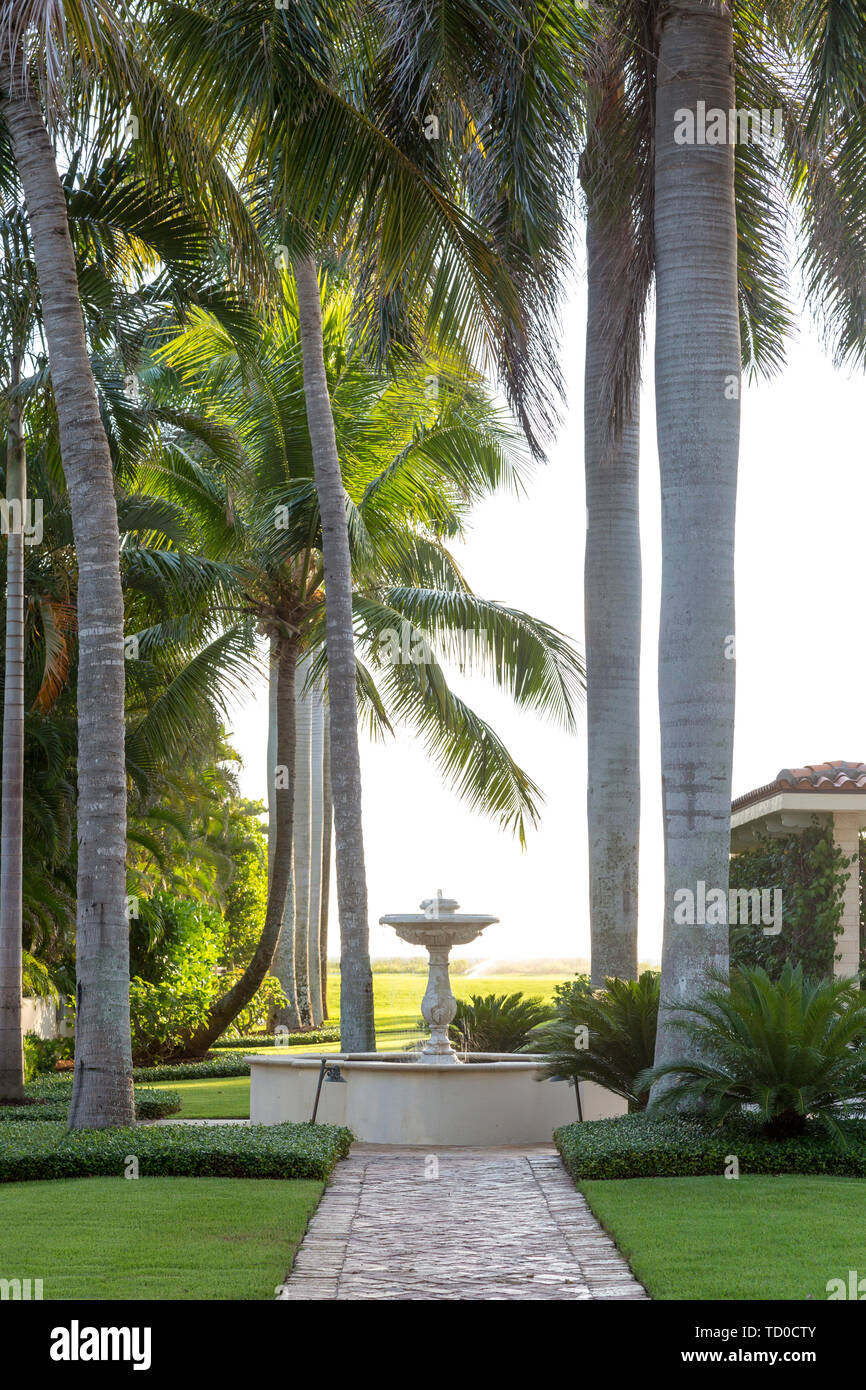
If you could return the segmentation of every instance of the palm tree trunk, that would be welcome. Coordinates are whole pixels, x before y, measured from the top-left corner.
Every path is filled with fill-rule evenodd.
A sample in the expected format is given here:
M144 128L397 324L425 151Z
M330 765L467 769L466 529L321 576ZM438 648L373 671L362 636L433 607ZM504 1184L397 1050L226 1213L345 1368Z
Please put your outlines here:
M270 1022L272 1026L288 1027L292 1032L300 1028L301 1021L298 1009L294 964L294 887L290 872L281 927L270 972L278 979L288 1002L273 1012ZM277 735L277 719L279 676L276 639L272 639L269 669L269 714L267 760L268 811L268 857L269 879L272 872L274 851L276 841Z
M27 494L25 445L19 401L10 399L7 435L6 500L8 504L6 615L2 755L2 832L0 836L0 1100L7 1102L24 1100L22 1033L22 911L24 705L24 507ZM20 358L14 358L10 384L13 390L20 383Z
M298 650L296 640L281 639L277 654L276 739L276 773L274 787L275 820L271 866L264 926L251 961L238 982L212 1006L207 1020L185 1040L185 1050L193 1056L203 1054L251 1000L271 967L283 920L290 875L293 831L296 733L295 722L295 678Z
M297 738L294 836L293 843L293 874L294 896L293 943L299 1015L303 1026L311 1026L313 1022L310 998L308 941L309 937L311 861L311 707L309 697L304 688L310 663L306 658L299 668L296 699L296 716Z
M295 260L306 405L322 527L326 609L326 636L331 727L331 769L334 810L338 904L341 938L341 1045L344 1051L371 1051L375 1049L372 973L370 967L368 909L364 853L352 601L352 579L345 492L338 457L324 358L320 295L315 261L305 255Z
M625 260L616 239L629 238L631 227L602 218L589 193L587 225L588 315L585 366L584 430L587 522L584 575L587 684L587 805L589 852L592 984L600 988L608 977L637 978L638 857L640 816L639 685L641 618L641 563L639 521L639 395L634 389L630 409L618 433L613 429L602 382L612 355L617 326L618 274Z
M733 145L676 144L676 111L695 110L699 101L726 114L735 107L731 12L691 0L672 0L661 21L656 124L655 231L656 239L656 401L662 500L662 582L659 677L666 876L660 1019L655 1058L657 1065L683 1049L683 1040L669 1024L680 1006L700 989L707 967L728 968L727 921L689 924L676 922L677 890L721 890L727 904L735 680L729 645L734 631L734 537L739 425L739 339Z
M320 945L323 809L323 787L322 783L323 757L324 710L321 688L313 686L308 693L311 711L310 845L309 911L308 916L308 968L310 1007L313 1026L320 1026L323 1020Z
M330 718L328 701L325 697L324 704L323 754L322 780L323 784L323 816L320 929L320 970L322 986L322 1006L323 1020L329 1019L328 1002L328 932L330 888L333 809L331 790L330 753Z
M24 192L42 301L43 319L78 566L78 844L77 877L75 1081L69 1121L71 1128L94 1128L134 1123L129 1015L129 962L126 905L126 783L124 733L124 610L119 568L119 539L112 466L89 360L64 194L39 105L22 86L22 77L5 66L0 71L0 107Z

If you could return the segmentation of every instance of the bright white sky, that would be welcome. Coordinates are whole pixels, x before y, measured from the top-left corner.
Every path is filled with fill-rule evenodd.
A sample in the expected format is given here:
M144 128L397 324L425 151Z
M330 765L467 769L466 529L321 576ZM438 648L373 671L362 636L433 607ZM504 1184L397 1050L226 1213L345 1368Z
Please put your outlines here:
M770 781L780 768L837 758L866 760L866 646L861 638L862 519L866 513L866 384L858 374L834 371L812 327L803 320L799 339L789 345L789 367L773 382L745 388L742 413L737 558L737 712L733 795ZM377 921L384 912L410 911L439 888L469 909L498 914L501 921L458 955L485 958L589 957L584 725L575 738L515 711L506 698L481 679L472 679L458 688L492 724L547 796L543 818L525 853L493 824L464 810L408 735L383 746L362 745L372 955L413 954ZM582 396L585 289L579 283L565 311L562 358L568 389L568 412L548 465L538 471L525 499L493 498L475 511L469 542L457 555L477 593L524 608L583 642L583 521ZM642 403L642 532L644 589L642 679L642 823L639 950L641 961L660 959L663 868L656 677L660 573L660 528L650 328ZM238 712L233 738L245 761L241 784L246 795L264 798L267 713L265 692ZM339 955L336 898L332 892L330 953Z

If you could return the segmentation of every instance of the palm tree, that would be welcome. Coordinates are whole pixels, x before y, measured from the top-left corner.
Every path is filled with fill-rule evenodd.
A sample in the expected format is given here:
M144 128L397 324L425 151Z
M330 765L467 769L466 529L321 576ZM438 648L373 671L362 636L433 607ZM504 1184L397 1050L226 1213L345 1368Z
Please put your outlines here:
M553 713L570 726L582 671L567 643L542 623L473 595L438 536L459 534L466 506L493 487L518 481L516 442L474 381L454 372L438 403L426 400L424 366L402 380L389 381L347 354L351 302L345 291L332 288L327 296L324 329L329 394L334 404L352 534L353 632L369 661L355 666L362 711L376 729L390 730L392 715L414 723L451 781L475 804L524 834L524 821L536 818L536 789L485 723L452 694L434 657L417 667L388 664L382 638L403 630L442 646L460 665L489 662L493 675L523 706ZM238 345L213 318L203 313L159 352L182 399L172 414L189 429L198 416L201 461L193 462L181 436L147 477L148 489L192 507L206 495L209 515L220 461L206 458L215 438L234 430L247 465L231 467L233 525L238 573L246 607L269 630L280 605L291 592L300 649L316 656L309 675L297 684L315 689L325 675L332 700L322 585L321 531L306 418L298 316L288 287L282 312ZM308 922L302 909L285 912L277 970L291 1001L290 972L301 950L312 951L313 927L292 933L292 923ZM295 876L306 903L309 854L295 842ZM320 931L321 912L309 914Z
M282 243L294 262L304 354L306 403L323 531L324 577L330 608L328 629L333 804L342 949L341 1023L347 1048L366 1050L374 1045L352 631L351 570L344 495L334 440L334 422L326 392L316 251L331 244L346 246L361 258L364 292L357 297L359 337L383 361L390 348L437 337L499 363L522 421L530 428L527 400L527 324L513 274L499 248L457 204L460 184L453 161L447 171L438 168L416 118L410 133L381 111L372 94L381 89L381 71L375 62L377 16L371 8L360 25L354 8L313 6L289 16L266 0L224 0L215 16L211 5L166 5L158 40L177 86L190 94L201 127L247 153L246 169L259 201L280 227Z
M330 764L330 716L326 698L323 702L323 751L321 785L322 789L322 828L321 902L319 934L320 966L320 975L322 986L322 1009L323 1021L329 1018L327 991L328 981L328 936L331 866L333 811Z
M24 764L24 509L27 499L26 450L20 401L16 395L21 385L21 347L14 345L10 364L6 459L7 547L6 595L6 630L3 703L2 782L2 837L0 841L0 1099L6 1102L24 1100L21 1018L22 981L23 776ZM16 519L14 509L20 508Z
M323 1021L323 976L321 966L321 922L324 814L324 701L322 688L315 685L303 693L311 707L310 846L311 857L310 868L309 912L306 927L308 946L308 973L311 1019L314 1026L320 1026Z
M639 696L641 605L641 564L639 518L639 393L643 318L653 261L644 244L647 217L642 197L647 181L647 150L634 104L634 82L628 86L616 45L602 25L590 53L595 66L585 77L587 138L579 166L586 203L587 317L584 393L584 445L587 517L584 574L584 593L587 682L587 786L592 984L600 989L608 978L637 979L638 856L640 819ZM613 160L619 176L611 188L608 168Z
M134 1122L128 988L128 925L126 921L123 602L119 569L119 538L111 461L89 359L64 194L47 130L17 41L0 59L0 108L28 208L65 473L70 499L79 568L79 641L78 872L76 1082L70 1112L71 1126L93 1128ZM4 17L3 30L8 33L11 17Z
M62 125L76 161L85 143L116 147L120 117L132 97L145 166L166 182L200 190L204 181L213 194L212 212L226 211L247 252L253 244L249 223L227 179L162 88L150 54L140 54L126 13L117 14L109 0L1 0L0 11L0 115L26 206L42 305L42 326L49 357L64 473L67 481L77 553L80 675L78 685L78 844L76 1073L69 1121L72 1128L128 1123L134 1119L129 1031L128 958L125 882L126 778L124 760L124 644L118 525L110 454L90 362L64 191L48 129Z
M372 971L370 967L368 909L364 851L352 593L352 575L345 493L339 461L324 359L320 294L315 262L308 255L295 259L299 330L303 354L304 390L322 532L322 553L326 606L332 792L334 811L338 901L341 930L341 1044L346 1051L375 1051L375 1037Z

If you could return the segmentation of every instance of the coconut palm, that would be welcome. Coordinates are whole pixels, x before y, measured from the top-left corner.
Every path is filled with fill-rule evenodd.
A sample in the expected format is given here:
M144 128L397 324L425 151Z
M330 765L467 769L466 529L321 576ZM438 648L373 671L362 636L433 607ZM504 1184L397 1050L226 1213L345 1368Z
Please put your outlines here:
M79 653L78 876L76 1072L70 1126L100 1127L134 1120L128 1002L128 932L125 914L125 823L123 604L119 567L119 538L110 453L90 363L64 192L50 132L61 126L74 159L88 141L116 146L123 114L131 101L145 168L198 189L203 166L218 207L229 203L236 226L245 222L238 199L159 84L156 66L140 48L142 31L107 0L4 0L0 8L0 116L4 145L10 150L26 206L42 304L42 319L78 556Z
M424 367L392 383L346 354L352 303L344 290L329 291L323 335L350 511L354 593L352 634L368 657L357 669L360 706L375 728L388 731L395 716L415 724L447 775L472 802L524 834L525 821L537 815L537 791L485 723L451 693L432 648L437 645L460 664L489 664L496 679L523 704L571 721L581 670L565 641L542 623L473 595L438 537L458 533L467 504L494 486L516 480L513 437L487 403L477 381L469 386L456 372L438 402L426 399ZM326 672L329 706L333 699L323 611L321 535L310 442L304 410L302 353L296 313L288 284L283 313L262 325L255 353L248 337L241 348L211 317L201 314L159 354L194 405L212 424L235 430L248 461L232 475L235 537L244 547L237 560L247 606L268 621L281 593L302 591L296 625L301 649L317 653L306 684L313 689ZM146 476L148 489L191 502L189 457L178 448ZM431 656L418 664L388 661L388 641L405 633L409 642L428 641ZM295 987L299 953L312 954L309 928L294 940ZM302 886L297 842L294 873L306 903L306 852ZM280 956L289 968L292 959L288 940ZM293 912L291 920L308 922L303 910ZM313 856L323 856L319 834ZM280 976L290 1000L289 976Z
M161 44L176 82L191 93L201 124L248 152L247 169L273 218L294 266L304 355L306 404L323 532L324 577L327 594L333 803L342 948L341 1019L346 1045L357 1051L375 1047L369 955L352 617L351 564L346 509L324 362L318 268L324 247L336 242L360 254L365 292L358 296L360 340L375 343L379 359L397 342L402 349L432 335L501 364L516 409L529 428L526 320L507 261L457 205L454 166L444 176L414 120L409 154L398 123L375 121L379 110L371 94L381 87L374 8L359 19L335 6L284 13L266 0L225 0L214 15L212 6L166 4Z
M2 837L0 841L0 1101L18 1101L24 1098L23 1054L21 1036L24 717L24 583L25 507L28 498L26 445L22 417L22 369L30 323L32 285L4 283L3 328L8 350L3 362L6 391L6 504L5 529L7 538L5 650L3 707L2 778ZM14 235L14 223L8 229L3 265L20 274L21 248Z

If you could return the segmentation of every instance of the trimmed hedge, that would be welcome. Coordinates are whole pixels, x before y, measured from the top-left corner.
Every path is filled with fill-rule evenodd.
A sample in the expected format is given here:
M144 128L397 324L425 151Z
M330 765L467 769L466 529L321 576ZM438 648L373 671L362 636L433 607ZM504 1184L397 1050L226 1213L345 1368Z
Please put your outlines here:
M233 1052L226 1049L225 1055L194 1062L164 1063L153 1066L133 1068L133 1079L139 1082L197 1080L243 1076L250 1075L250 1064L245 1059L247 1054L239 1051ZM304 1040L315 1046L332 1039L321 1039L311 1034L305 1035Z
M134 1082L148 1082L198 1080L250 1075L250 1063L244 1060L245 1054L239 1053L228 1053L223 1057L197 1062L171 1064L167 1063L146 1067L136 1067L133 1071Z
M25 1087L26 1097L43 1103L26 1106L0 1106L0 1123L31 1123L61 1121L66 1122L73 1089L73 1080L61 1077L41 1076ZM141 1120L150 1120L162 1118L177 1113L182 1107L182 1098L178 1092L154 1089L137 1093L135 1097L136 1119Z
M156 1176L326 1179L339 1159L347 1155L353 1137L348 1129L312 1124L246 1125L177 1125L119 1129L68 1131L62 1123L39 1122L23 1126L0 1121L0 1182L108 1176L124 1177L131 1157L137 1158L139 1177Z
M805 1174L866 1176L866 1120L845 1120L839 1124L845 1136L845 1148L818 1125L810 1125L805 1135L785 1140L767 1139L756 1125L743 1120L721 1128L698 1120L677 1118L654 1119L640 1113L621 1117L569 1125L554 1131L554 1142L571 1176L577 1180L722 1175L732 1154L738 1161L740 1174Z
M340 1025L326 1025L317 1029L285 1035L245 1035L229 1038L222 1038L211 1044L211 1050L221 1049L250 1048L269 1046L294 1046L307 1045L318 1046L325 1043L340 1042Z

